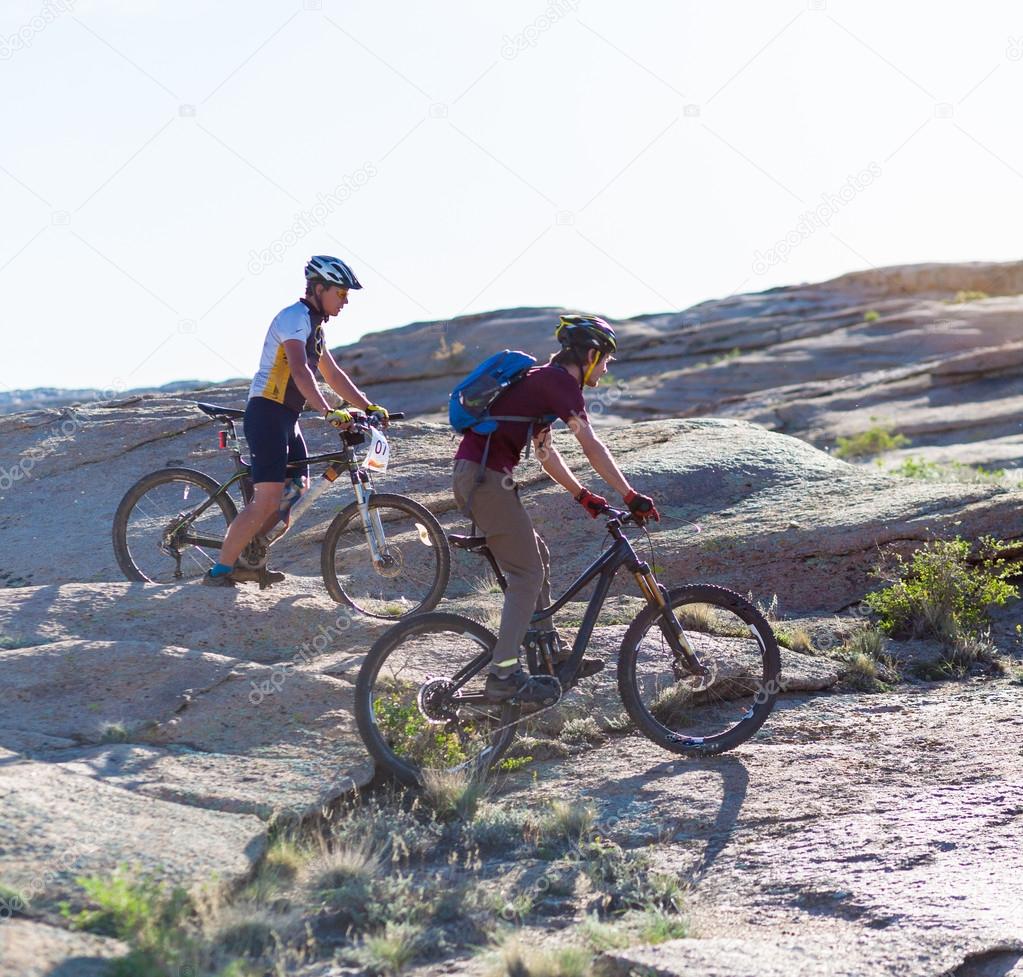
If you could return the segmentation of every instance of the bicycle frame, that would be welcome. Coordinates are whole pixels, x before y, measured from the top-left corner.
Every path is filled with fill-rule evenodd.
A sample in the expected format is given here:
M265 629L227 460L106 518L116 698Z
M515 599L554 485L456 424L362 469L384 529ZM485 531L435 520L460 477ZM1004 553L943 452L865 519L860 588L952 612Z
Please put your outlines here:
M583 589L596 579L596 584L587 606L574 643L571 655L564 667L563 686L571 683L578 669L613 581L623 565L633 574L646 601L658 610L662 630L673 654L687 670L697 675L706 675L709 671L699 660L669 604L666 590L656 579L649 565L638 557L631 543L621 530L622 520L627 514L613 511L613 517L608 521L607 528L615 543L607 549L569 585L565 592L548 606L535 611L530 623L536 625L552 617ZM484 652L453 677L454 692L489 663L489 652ZM487 559L503 591L506 587L506 581L492 553L487 546L471 547ZM462 697L467 700L476 698L471 695Z
M374 493L370 473L358 463L354 448L365 441L362 432L341 432L343 450L311 456L300 462L289 462L286 470L297 471L308 466L325 464L329 471L335 464L347 470L352 484L374 563L380 563L387 543L379 513L369 511L368 502ZM211 549L220 549L224 538L189 534L186 529L236 483L239 483L244 504L251 502L254 492L250 476L251 466L242 459L234 422L231 418L223 418L227 435L220 443L230 449L236 470L234 475L219 486L217 491L198 507L190 512L167 534L185 544ZM296 524L304 512L320 494L331 486L337 476L336 472L333 479L325 475L325 483L309 489L292 509L288 526ZM271 538L270 543L281 537L282 532Z

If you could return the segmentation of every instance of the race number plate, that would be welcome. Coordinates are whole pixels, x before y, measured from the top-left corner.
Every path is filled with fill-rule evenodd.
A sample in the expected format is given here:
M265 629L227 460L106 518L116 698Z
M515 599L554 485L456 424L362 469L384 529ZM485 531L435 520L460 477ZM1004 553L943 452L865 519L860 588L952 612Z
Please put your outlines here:
M370 433L370 441L369 448L365 462L365 467L369 470L383 474L387 471L389 459L389 445L385 436L373 427Z

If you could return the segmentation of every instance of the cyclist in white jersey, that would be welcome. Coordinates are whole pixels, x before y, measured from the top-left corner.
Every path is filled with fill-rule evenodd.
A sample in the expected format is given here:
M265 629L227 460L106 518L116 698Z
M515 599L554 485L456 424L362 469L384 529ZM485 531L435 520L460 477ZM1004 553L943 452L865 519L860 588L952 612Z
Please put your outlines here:
M254 497L229 526L217 563L202 579L209 586L232 586L246 575L234 566L245 547L258 533L268 531L277 521L283 492L289 477L288 464L304 461L309 455L297 420L307 402L320 411L330 423L342 428L352 420L347 410L331 408L317 386L314 370L344 401L387 420L387 409L372 403L335 361L324 340L323 323L340 312L347 303L349 290L362 288L348 264L331 256L313 256L305 268L306 294L301 300L279 312L270 325L263 347L259 367L251 386L244 419L244 433L249 447ZM309 470L301 466L290 469L290 477L304 484ZM269 582L281 582L285 575L271 570Z

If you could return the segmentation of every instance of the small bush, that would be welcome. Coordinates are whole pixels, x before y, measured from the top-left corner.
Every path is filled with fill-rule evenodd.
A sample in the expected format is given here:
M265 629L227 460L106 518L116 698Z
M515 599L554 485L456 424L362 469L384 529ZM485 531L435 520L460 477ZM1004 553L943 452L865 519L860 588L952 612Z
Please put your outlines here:
M592 954L585 950L577 947L566 947L545 951L524 949L520 944L510 940L503 948L502 954L503 972L508 977L585 977L589 974Z
M835 456L841 459L854 459L872 457L893 450L907 446L910 442L908 438L901 434L893 434L889 425L874 425L866 431L849 437L838 436Z
M592 829L596 822L596 810L590 801L557 799L552 802L542 816L538 826L541 839L554 841L562 840L578 844Z
M116 722L105 722L100 725L100 742L106 744L116 744L129 742L130 732L125 723L118 721Z
M563 741L570 744L595 743L601 742L607 738L605 733L601 730L593 716L586 716L569 720L562 728L560 736Z
M603 952L614 949L620 949L629 946L634 940L633 936L622 926L603 922L594 914L589 914L579 928L581 937L589 948L596 952Z
M1005 469L986 469L982 466L973 466L955 461L940 463L921 458L910 456L902 461L900 465L888 470L887 474L922 480L951 482L982 483L998 482L1005 479Z
M144 973L149 977L176 977L183 969L194 968L201 952L192 920L193 906L186 891L149 876L136 877L122 866L110 877L94 875L77 879L91 905L74 915L66 903L61 909L74 928L121 939L131 946L131 954L115 963L115 971L123 974Z
M986 299L990 297L985 291L979 290L959 290L951 301L956 304L959 304Z
M424 802L442 819L471 818L487 789L486 782L472 776L464 770L424 770L422 781L422 790Z
M686 938L689 934L689 926L687 921L681 916L659 909L650 909L643 913L639 935L640 942L647 945L655 945L672 940Z
M815 651L811 637L805 629L799 628L792 629L776 628L774 632L779 645L788 649L802 654L813 655Z
M487 803L479 806L465 830L466 839L483 850L494 849L510 850L519 846L523 841L527 818L526 813L520 809L510 808L505 805Z
M423 940L423 927L414 924L388 922L381 931L365 936L360 943L348 956L372 974L391 975L400 974L419 954Z
M870 323L876 321L880 318L880 314L875 309L871 309L866 311L864 315L864 322Z
M890 586L867 596L866 604L879 615L881 628L894 637L934 637L949 645L966 637L979 634L987 620L987 607L1005 604L1009 599L1018 597L1017 588L1007 582L1008 578L1018 575L1023 565L1016 562L995 560L993 556L1004 544L985 536L978 545L982 555L974 565L970 565L971 544L957 537L953 540L937 540L927 543L914 553L908 564L899 554L894 560L899 579Z

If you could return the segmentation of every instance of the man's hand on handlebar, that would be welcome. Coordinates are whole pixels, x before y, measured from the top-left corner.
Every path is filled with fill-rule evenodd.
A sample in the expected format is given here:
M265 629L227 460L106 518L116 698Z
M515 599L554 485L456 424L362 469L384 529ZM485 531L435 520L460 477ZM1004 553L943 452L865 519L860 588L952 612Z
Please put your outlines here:
M637 524L642 526L649 518L659 523L660 517L652 498L638 493L632 489L623 499Z
M606 499L598 495L593 494L584 488L575 499L586 511L591 517L595 519L602 514L608 511L608 504Z
M366 408L367 415L377 419L383 428L387 428L389 423L390 417L389 412L383 406L374 404L368 404Z
M342 408L334 408L325 412L324 417L325 421L340 430L348 430L354 419L352 413L346 409Z

